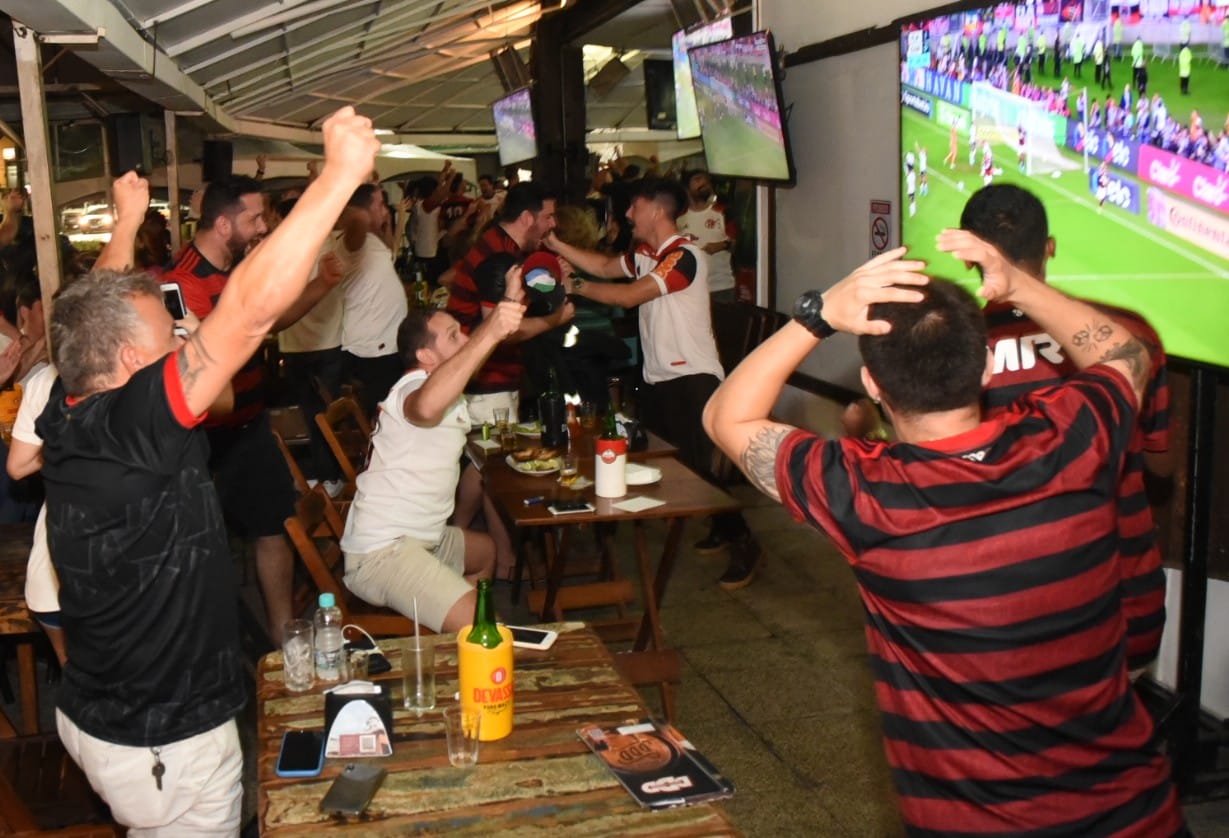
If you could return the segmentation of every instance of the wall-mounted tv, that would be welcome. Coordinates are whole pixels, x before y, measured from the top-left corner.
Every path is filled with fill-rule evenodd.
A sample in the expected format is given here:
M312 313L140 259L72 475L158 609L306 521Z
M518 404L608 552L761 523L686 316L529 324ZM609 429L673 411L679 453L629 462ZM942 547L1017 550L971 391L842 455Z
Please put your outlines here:
M709 172L719 175L772 181L793 182L794 170L783 119L782 98L776 69L774 44L769 32L757 32L749 35L689 49L689 57L699 118Z
M1181 90L1175 58L1185 16L1175 3L1144 3L1142 18L1126 20L1121 58L1113 57L1111 4L998 4L906 22L900 34L901 240L937 274L976 283L976 275L933 247L940 229L957 226L967 197L987 183L1017 183L1041 197L1058 250L1047 266L1047 280L1073 295L1121 306L1144 315L1162 338L1167 354L1229 368L1229 131L1229 76L1215 61L1225 9L1216 10L1214 25L1193 27L1193 71L1188 95ZM1133 74L1130 47L1138 33L1144 39L1147 76ZM1110 55L1108 84L1090 58L1099 38ZM1082 39L1086 57L1078 73L1071 60L1071 43Z
M534 126L530 88L521 88L494 102L492 106L499 152L500 164L505 166L533 159L538 155L535 124Z
M693 89L690 64L687 55L691 47L728 39L733 35L733 18L727 17L698 27L691 31L681 30L673 34L672 45L676 107L676 134L679 139L692 139L701 135Z

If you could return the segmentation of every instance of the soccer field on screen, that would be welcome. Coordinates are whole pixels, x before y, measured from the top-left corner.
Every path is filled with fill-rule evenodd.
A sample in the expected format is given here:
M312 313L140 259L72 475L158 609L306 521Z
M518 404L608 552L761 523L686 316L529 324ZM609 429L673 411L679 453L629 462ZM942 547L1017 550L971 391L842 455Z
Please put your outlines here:
M1016 150L1000 143L993 148L996 183L1017 183L1039 196L1046 208L1058 251L1047 267L1047 280L1075 296L1114 304L1143 314L1160 334L1168 354L1229 367L1229 262L1149 223L1146 217L1106 204L1100 212L1089 186L1089 175L1081 168L1053 177L1044 174L1032 178L1018 171ZM923 145L928 151L929 195L917 195L916 214L912 216L902 177L901 188L902 242L910 247L910 256L925 260L932 275L963 281L975 289L978 276L949 255L937 252L935 238L942 229L958 226L962 208L970 195L982 186L980 150L971 166L967 132L961 132L954 169L943 161L949 150L949 129L906 107L901 117L902 155ZM1080 160L1076 154L1063 150L1073 160Z

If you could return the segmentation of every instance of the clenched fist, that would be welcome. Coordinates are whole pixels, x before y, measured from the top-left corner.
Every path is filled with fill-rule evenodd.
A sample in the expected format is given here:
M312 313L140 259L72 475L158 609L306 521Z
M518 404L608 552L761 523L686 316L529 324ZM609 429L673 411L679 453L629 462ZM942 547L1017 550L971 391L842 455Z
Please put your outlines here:
M326 170L331 169L346 181L356 186L364 182L372 170L374 158L380 147L380 143L374 132L370 119L357 114L351 106L346 106L329 117L323 125Z

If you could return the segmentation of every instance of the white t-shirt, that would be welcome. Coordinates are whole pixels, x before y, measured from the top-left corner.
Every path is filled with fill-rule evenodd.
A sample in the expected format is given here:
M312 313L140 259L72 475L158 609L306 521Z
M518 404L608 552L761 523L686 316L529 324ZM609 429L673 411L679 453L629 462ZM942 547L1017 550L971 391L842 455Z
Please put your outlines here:
M278 333L279 349L283 352L306 352L337 348L341 345L344 292L338 286L328 292L311 310L295 323ZM326 239L312 272L313 278L319 270L320 259L327 251L336 249L342 233L335 232Z
M695 374L711 374L722 380L724 376L712 331L706 254L682 235L669 238L656 253L643 244L622 260L625 274L633 279L652 274L663 295L639 306L639 326L644 357L643 378L651 384Z
M436 257L441 234L439 225L440 211L440 206L436 206L433 210L428 211L424 209L423 201L418 201L413 207L411 212L410 227L412 241L416 258L429 259Z
M401 282L393 266L391 252L377 236L369 232L361 249L352 254L339 239L335 250L346 270L340 287L343 291L341 341L342 349L362 358L374 358L396 353L396 336L398 328L408 311L407 298Z
M27 569L25 596L28 607L34 612L57 612L60 608L58 598L58 581L49 553L46 530L46 504L42 505L37 519ZM35 430L35 422L46 406L54 382L59 374L53 365L47 364L42 366L26 378L23 386L22 399L12 430L13 438L41 448L44 443Z
M384 547L401 537L409 536L429 546L438 545L447 521L454 509L454 498L460 474L460 458L470 427L470 421L464 398L460 396L446 413L439 425L429 428L415 426L404 416L405 397L423 386L429 375L423 370L413 370L399 379L379 407L377 423L371 439L372 453L368 468L359 475L355 497L347 518L341 546L346 553L366 554Z
M679 217L677 224L679 231L685 233L694 238L701 247L713 243L730 241L734 237L725 217L724 211L720 204L714 202L702 210L689 210ZM736 286L732 271L731 254L729 248L715 253L705 253L708 261L708 286L710 292L727 290Z

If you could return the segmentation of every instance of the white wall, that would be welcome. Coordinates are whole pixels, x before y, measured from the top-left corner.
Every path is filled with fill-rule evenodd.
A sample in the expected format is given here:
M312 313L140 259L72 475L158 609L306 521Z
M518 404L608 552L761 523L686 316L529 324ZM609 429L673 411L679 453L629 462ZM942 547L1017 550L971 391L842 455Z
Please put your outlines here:
M895 43L787 69L782 85L786 103L793 106L788 125L798 174L798 184L793 190L777 190L776 264L778 309L788 312L796 295L807 288L826 288L869 256L869 200L887 198L893 201L892 245L897 243L900 210L897 155L899 142L897 47ZM900 17L936 8L941 3L912 0L859 0L845 3L832 0L760 0L761 25L773 31L777 44L788 53L817 42L888 23ZM1229 582L1209 581L1202 704L1220 717L1229 717L1229 587ZM810 356L800 369L818 378L859 390L858 355L853 339L841 335ZM1172 688L1176 679L1180 573L1167 571L1169 582L1167 619L1161 657L1156 666L1158 679ZM812 426L832 420L825 410L798 394L786 394L778 408L807 416Z

